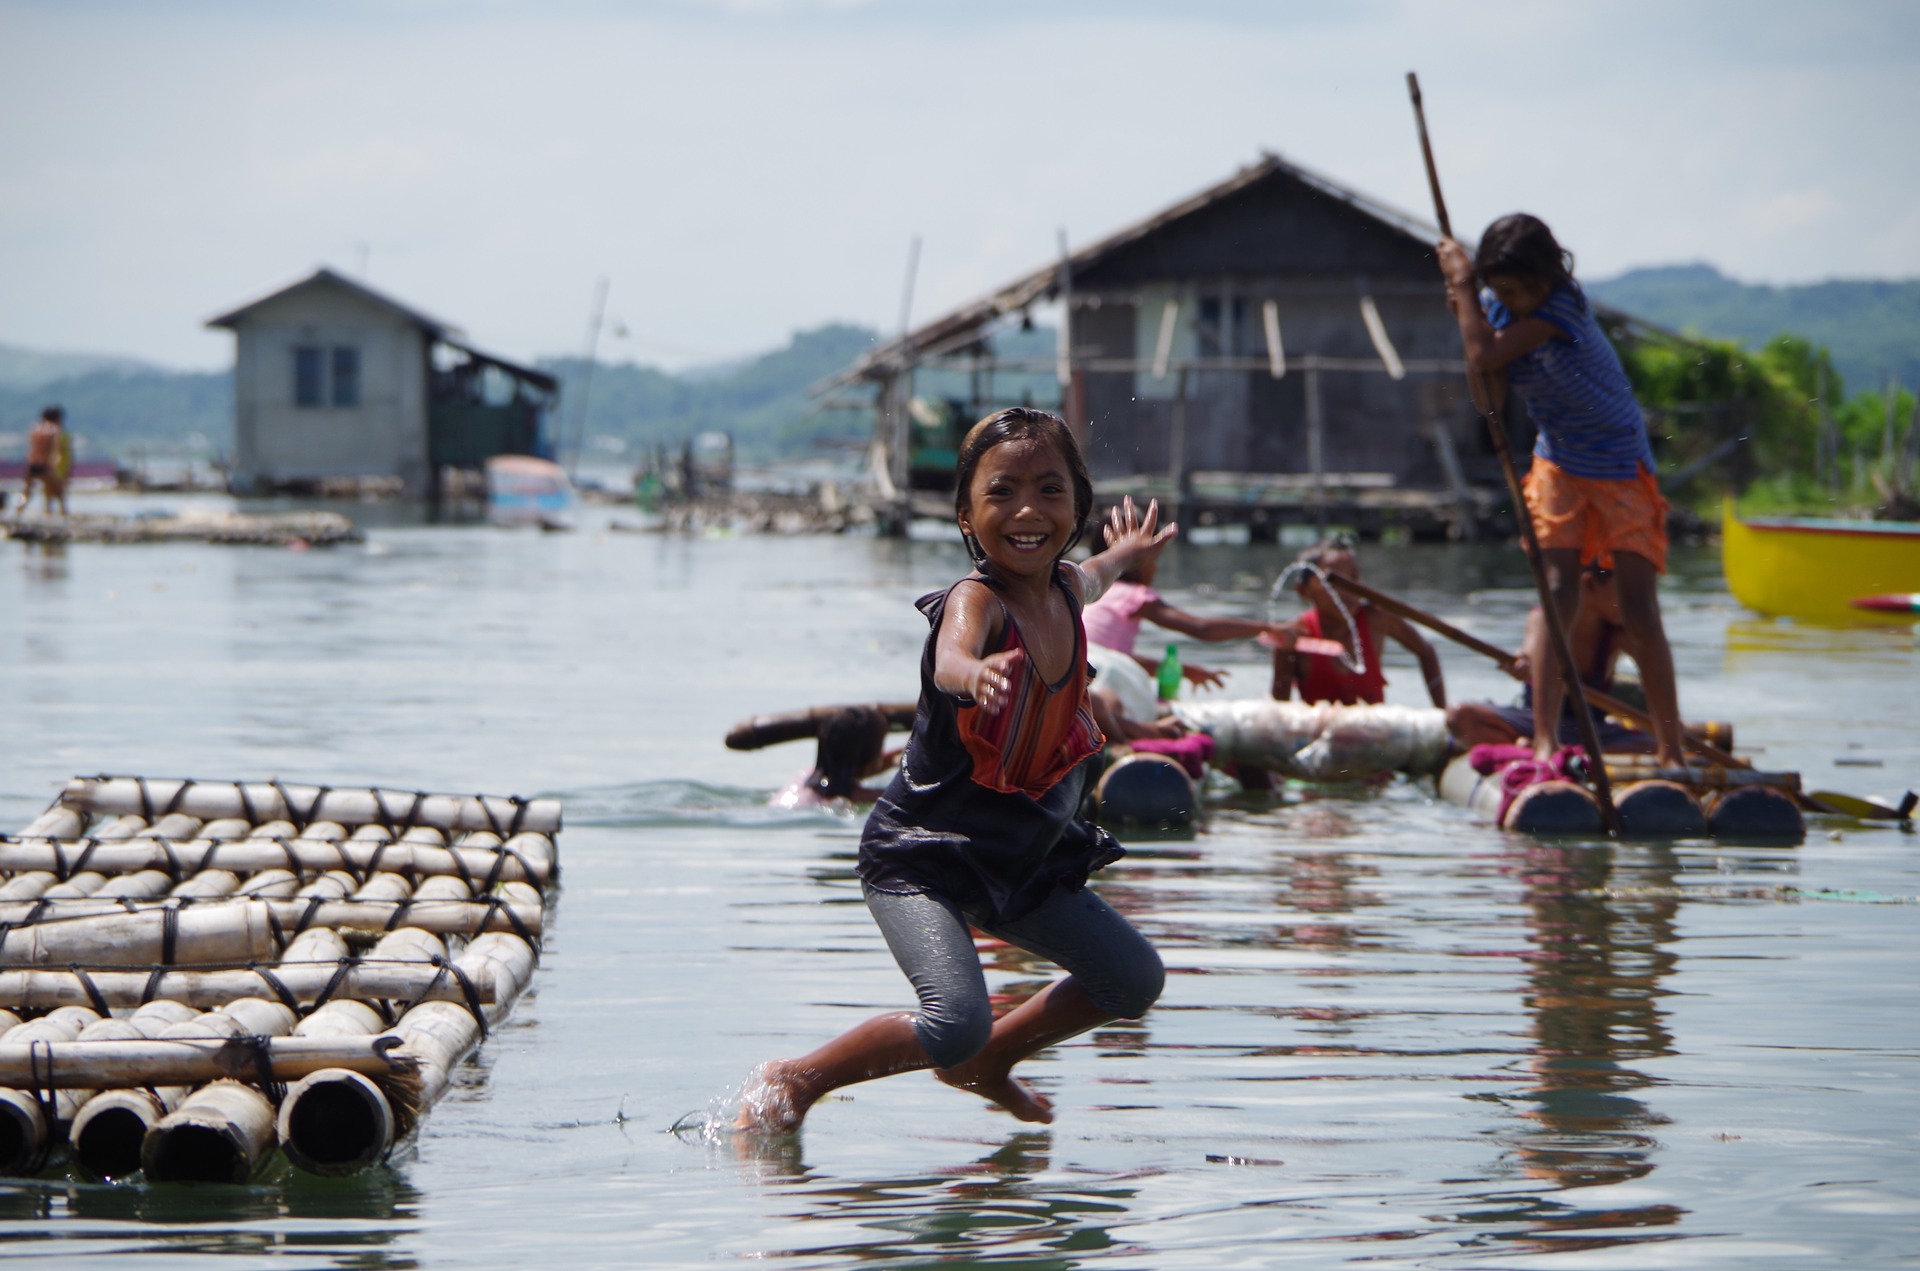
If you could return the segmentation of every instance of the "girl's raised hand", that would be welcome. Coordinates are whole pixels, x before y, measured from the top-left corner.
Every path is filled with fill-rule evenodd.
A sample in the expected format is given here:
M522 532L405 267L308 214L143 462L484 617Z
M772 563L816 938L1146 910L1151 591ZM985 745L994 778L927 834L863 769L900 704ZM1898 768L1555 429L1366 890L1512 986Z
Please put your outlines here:
M1118 554L1118 559L1128 562L1156 549L1177 535L1178 527L1171 524L1162 529L1156 529L1159 515L1157 499L1150 501L1143 516L1129 495L1120 504L1110 510L1107 534L1107 552Z
M1448 284L1466 289L1471 293L1475 272L1473 259L1461 243L1451 238L1444 238L1435 246L1440 270Z

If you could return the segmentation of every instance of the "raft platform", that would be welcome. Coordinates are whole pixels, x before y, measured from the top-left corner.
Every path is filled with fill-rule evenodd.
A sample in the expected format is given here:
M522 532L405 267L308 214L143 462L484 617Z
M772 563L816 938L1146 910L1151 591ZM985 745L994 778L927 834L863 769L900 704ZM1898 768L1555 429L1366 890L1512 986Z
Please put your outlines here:
M1803 842L1806 824L1797 800L1801 785L1798 773L1727 769L1655 769L1633 757L1613 757L1606 760L1622 837L1644 839L1688 839L1709 837L1736 841ZM1481 775L1463 754L1453 759L1439 777L1440 796L1509 831L1544 836L1605 834L1603 820L1596 797L1582 785L1566 780L1548 780L1525 786L1508 799L1502 784L1502 770Z
M530 983L558 861L559 801L290 784L100 776L74 779L53 805L15 835L0 835L0 1174L19 1176L64 1167L73 1177L247 1183L281 1150L294 1167L319 1175L348 1175L380 1164L407 1139L465 1061Z
M363 542L365 535L346 517L329 511L298 511L272 514L230 513L176 516L116 516L85 514L64 517L16 516L0 521L0 535L14 540L35 543L154 543L199 542L216 544L320 547Z

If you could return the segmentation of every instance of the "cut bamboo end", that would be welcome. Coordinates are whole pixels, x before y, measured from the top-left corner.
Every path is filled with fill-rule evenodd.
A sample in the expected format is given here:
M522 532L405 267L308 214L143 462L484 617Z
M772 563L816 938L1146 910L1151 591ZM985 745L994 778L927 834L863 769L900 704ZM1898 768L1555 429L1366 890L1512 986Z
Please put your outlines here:
M289 1160L298 1168L321 1176L340 1176L359 1172L384 1160L396 1139L396 1117L386 1093L373 1081L362 1074L342 1069L329 1069L309 1075L290 1087L278 1110L277 1129L280 1142Z
M149 1130L167 1114L168 1108L161 1098L150 1090L140 1088L103 1091L82 1105L71 1126L69 1138L76 1159L91 1173L105 1180L129 1177L141 1169L142 1148Z
M263 1093L239 1082L222 1079L196 1092L147 1131L141 1146L141 1163L149 1180L159 1182L246 1183L257 1173L274 1147L275 1108Z
M31 1172L44 1157L49 1136L49 1127L39 1101L31 1094L19 1089L0 1088L0 1175L12 1177Z

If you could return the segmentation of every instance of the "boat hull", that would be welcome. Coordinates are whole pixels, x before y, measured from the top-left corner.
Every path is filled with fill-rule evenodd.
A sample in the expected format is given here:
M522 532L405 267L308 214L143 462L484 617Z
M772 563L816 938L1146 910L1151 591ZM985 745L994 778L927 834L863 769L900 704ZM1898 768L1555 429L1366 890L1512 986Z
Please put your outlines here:
M1872 621L1874 615L1854 607L1856 597L1920 589L1920 522L1855 522L1801 518L1739 519L1729 502L1723 505L1723 567L1729 588L1740 603L1762 614L1838 624Z
M564 469L552 462L530 456L494 456L485 463L485 475L488 498L488 518L491 523L504 526L565 527L577 503L574 489Z

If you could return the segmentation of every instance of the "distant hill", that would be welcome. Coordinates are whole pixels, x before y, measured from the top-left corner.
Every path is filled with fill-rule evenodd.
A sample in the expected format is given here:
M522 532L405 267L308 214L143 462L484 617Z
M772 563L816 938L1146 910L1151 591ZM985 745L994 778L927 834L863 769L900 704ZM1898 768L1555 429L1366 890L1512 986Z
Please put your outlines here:
M674 446L705 430L729 432L745 460L805 456L824 442L860 442L872 437L871 410L824 409L808 390L846 369L881 338L873 329L835 322L795 334L785 346L760 355L674 373L633 363L598 363L588 387L583 358L546 359L538 364L561 380L562 396L549 430L563 455L579 444L606 452L609 438L625 443L631 456L656 445ZM173 372L123 358L39 353L0 345L0 455L17 455L27 429L46 403L64 404L82 456L132 459L138 448L225 453L232 445L233 394L230 372ZM994 389L1002 401L1028 400L1050 405L1058 393L1051 362L1057 334L1051 327L1004 331L997 339L1002 357L1034 361L1045 370L997 373ZM965 371L922 371L915 388L929 398L966 399L971 388ZM857 388L839 396L864 406L872 394ZM584 390L588 408L583 422L577 413Z
M47 379L32 374L11 382L0 377L0 453L12 457L24 443L24 434L47 404L63 405L79 457L131 459L142 449L217 454L231 449L233 406L230 372L174 372L126 359L75 355L38 355L0 346L0 365L23 365L40 356L72 360L72 365L96 367Z
M1883 389L1889 373L1897 374L1905 386L1920 384L1920 281L1839 281L1789 286L1745 284L1726 277L1708 264L1636 269L1613 279L1589 282L1586 289L1597 299L1655 323L1757 347L1779 333L1791 332L1829 349L1847 392Z
M796 334L786 346L751 359L675 374L632 363L595 366L582 433L587 437L618 437L635 446L675 444L697 433L710 430L730 432L744 455L752 457L805 453L817 439L857 439L871 435L871 415L842 411L815 413L809 388L844 369L877 341L873 330L847 324L832 324ZM561 379L563 386L559 425L565 443L570 445L587 364L580 358L544 360L540 366Z
M45 352L0 345L0 389L37 389L65 379L96 373L109 373L126 375L161 371L159 367L130 358L80 353Z
M707 429L732 432L745 458L808 453L817 437L862 438L871 434L871 416L841 411L813 415L809 387L841 370L874 343L875 333L853 325L833 324L795 335L786 346L759 356L676 374L634 364L601 364L594 367L584 437L616 437L633 445L674 444ZM140 448L218 453L231 449L233 404L231 372L173 372L126 358L78 354L51 354L0 345L0 454L17 454L29 426L47 403L64 405L82 457L129 458ZM578 358L541 363L563 381L562 406L550 425L557 440L570 445L586 363Z

